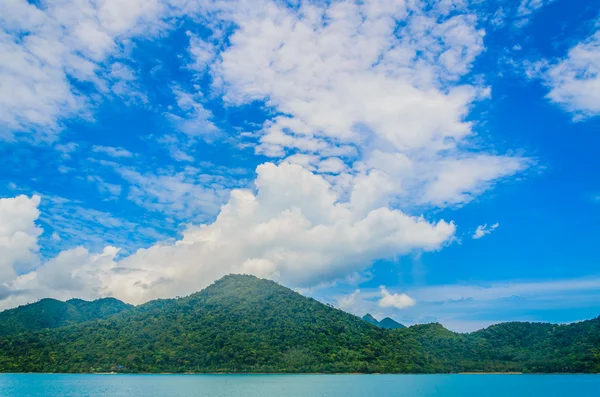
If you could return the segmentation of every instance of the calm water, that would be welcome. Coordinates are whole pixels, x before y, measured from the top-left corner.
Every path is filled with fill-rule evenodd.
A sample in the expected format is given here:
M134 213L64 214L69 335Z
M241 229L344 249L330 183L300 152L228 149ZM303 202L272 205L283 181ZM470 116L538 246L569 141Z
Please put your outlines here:
M578 396L600 396L600 375L389 375L159 375L42 375L0 374L0 396L5 397L193 397L199 396L222 397L242 396L249 397L284 396L303 397L353 397L372 396L379 397L398 396L406 397L429 396L454 397L481 396L485 397Z

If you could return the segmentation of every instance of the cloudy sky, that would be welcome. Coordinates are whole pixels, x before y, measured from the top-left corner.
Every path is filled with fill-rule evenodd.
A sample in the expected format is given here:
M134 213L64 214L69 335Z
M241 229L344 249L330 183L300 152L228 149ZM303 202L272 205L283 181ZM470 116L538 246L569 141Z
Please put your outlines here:
M453 330L468 331L509 320L571 322L600 315L600 155L600 4L586 0L364 0L360 1L296 0L9 0L0 2L0 304L2 310L45 297L94 299L110 295L134 304L193 293L228 273L247 273L271 279L357 315L389 316L406 324L439 321Z

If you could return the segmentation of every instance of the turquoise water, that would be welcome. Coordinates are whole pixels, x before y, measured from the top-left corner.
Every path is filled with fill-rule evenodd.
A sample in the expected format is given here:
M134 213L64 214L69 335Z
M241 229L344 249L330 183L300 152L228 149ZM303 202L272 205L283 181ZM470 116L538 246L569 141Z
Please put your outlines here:
M0 374L0 396L5 397L206 397L230 397L234 396L255 397L289 396L296 397L360 397L364 396L387 397L417 397L424 396L457 397L475 396L479 397L586 396L600 396L600 375L86 375Z

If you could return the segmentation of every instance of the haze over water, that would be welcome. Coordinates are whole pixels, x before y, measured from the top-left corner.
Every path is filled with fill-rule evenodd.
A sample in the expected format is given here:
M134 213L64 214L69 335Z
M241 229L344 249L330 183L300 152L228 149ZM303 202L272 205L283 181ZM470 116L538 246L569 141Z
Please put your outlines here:
M594 396L600 389L600 375L594 375L64 375L42 374L1 374L0 379L0 396L21 397L194 397L202 396L219 397L243 396L248 397L278 396L295 397L359 397L366 396L389 397L422 397L426 396L449 397L477 396L481 397L580 396Z

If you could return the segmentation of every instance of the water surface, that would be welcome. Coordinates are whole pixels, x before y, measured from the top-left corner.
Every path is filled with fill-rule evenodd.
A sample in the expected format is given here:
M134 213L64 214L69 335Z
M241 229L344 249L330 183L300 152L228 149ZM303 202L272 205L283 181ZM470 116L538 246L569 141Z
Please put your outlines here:
M600 396L600 375L63 375L41 374L0 374L0 396L13 397L229 397L237 396L252 397L280 396L303 397L419 397L423 396L452 397L476 396L480 397L583 396Z

